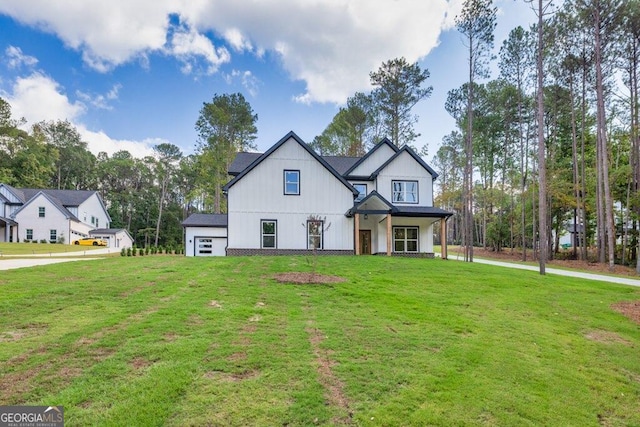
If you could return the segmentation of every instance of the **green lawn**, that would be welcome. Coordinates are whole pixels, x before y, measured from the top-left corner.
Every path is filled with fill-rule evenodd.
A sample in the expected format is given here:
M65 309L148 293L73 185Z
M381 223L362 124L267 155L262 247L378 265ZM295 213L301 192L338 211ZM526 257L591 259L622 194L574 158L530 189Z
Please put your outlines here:
M45 254L57 254L69 252L80 252L89 251L97 249L103 249L104 247L83 246L77 245L42 243L4 243L0 243L0 256L7 255L22 255Z
M6 271L0 276L0 404L64 405L67 426L102 425L270 425L377 425L606 426L640 425L640 326L610 308L615 302L640 300L640 289L453 261L375 257L318 257L318 272L345 277L346 282L327 285L280 284L271 278L276 272L309 271L313 263L306 257L260 257L196 258L151 256L131 258L114 257L101 260Z

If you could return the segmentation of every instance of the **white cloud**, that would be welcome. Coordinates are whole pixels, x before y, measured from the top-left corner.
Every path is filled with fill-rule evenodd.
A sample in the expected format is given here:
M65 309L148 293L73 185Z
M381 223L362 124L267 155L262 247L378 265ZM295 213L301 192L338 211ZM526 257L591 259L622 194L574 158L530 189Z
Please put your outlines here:
M76 96L85 103L89 104L98 109L107 110L112 110L113 108L109 102L118 99L118 93L121 87L121 84L116 84L105 94L92 94L80 91L76 91Z
M13 118L26 118L25 128L42 121L67 120L76 126L82 137L88 144L89 150L95 154L101 151L111 154L120 150L128 150L133 156L140 157L153 154L152 148L155 144L166 141L149 138L142 141L126 140L119 140L111 138L102 131L93 131L87 128L80 120L86 109L85 103L78 101L73 102L67 97L58 83L47 76L37 72L25 77L21 77L16 80L10 93L0 92L1 96L11 105ZM83 93L81 97L93 105L106 98L117 96L118 84L105 96L92 97Z
M280 56L283 66L292 78L306 82L306 91L297 98L309 102L343 102L351 93L369 88L369 72L375 70L386 60L402 56L411 62L424 58L437 44L441 29L451 27L462 0L317 0L313 1L291 0L266 1L260 0L229 1L225 0L114 0L107 2L100 0L30 0L7 0L0 3L0 11L28 24L56 34L69 46L81 51L87 64L103 72L133 59L148 63L148 55L154 52L173 54L183 63L183 72L192 72L200 66L198 61L205 61L205 73L213 73L223 64L230 61L230 54L226 48L214 45L207 35L213 33L223 38L235 51L248 51L260 57L267 51L274 51Z
M5 51L5 55L7 59L6 63L9 68L13 69L17 69L23 66L31 67L37 64L38 62L37 58L33 57L34 56L25 55L19 47L9 46Z
M12 89L12 93L3 94L3 96L11 106L13 116L20 118L24 117L29 123L33 124L45 120L57 120L57 119L73 121L83 114L85 110L85 105L80 102L71 102L67 96L61 92L59 84L47 76L38 72L35 72L27 77L21 77L16 80Z
M223 76L227 84L232 84L235 79L239 79L242 85L249 94L254 97L258 94L260 84L260 80L249 70L242 71L238 70L234 70L229 74L224 74Z

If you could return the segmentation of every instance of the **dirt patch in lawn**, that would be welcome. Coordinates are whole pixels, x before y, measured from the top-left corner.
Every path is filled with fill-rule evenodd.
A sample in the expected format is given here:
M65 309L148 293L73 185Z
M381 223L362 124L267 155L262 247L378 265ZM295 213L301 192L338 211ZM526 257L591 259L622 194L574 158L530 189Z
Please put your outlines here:
M612 305L611 308L627 317L636 323L640 324L640 301L622 301L624 302L619 302Z
M618 343L620 344L631 345L631 342L625 339L618 334L613 332L607 331L596 330L590 332L585 335L586 338L590 340L607 344L613 344Z
M349 403L344 393L344 385L340 379L336 377L332 369L335 364L329 357L328 352L323 350L320 345L324 338L324 336L319 329L308 326L306 330L309 335L309 340L311 344L313 352L316 358L317 368L320 382L325 389L327 400L330 405L338 407L348 414L345 416L332 420L335 425L348 425L352 424L352 413L349 408Z
M288 272L286 273L279 273L273 276L275 280L281 283L306 284L328 284L346 282L345 278L341 277L308 272Z

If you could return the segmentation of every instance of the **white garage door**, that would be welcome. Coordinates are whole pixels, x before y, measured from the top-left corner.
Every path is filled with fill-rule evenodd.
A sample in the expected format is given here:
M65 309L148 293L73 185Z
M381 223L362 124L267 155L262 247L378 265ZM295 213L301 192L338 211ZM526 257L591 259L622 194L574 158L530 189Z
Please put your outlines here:
M226 246L226 238L222 237L200 237L195 239L195 256L225 256L226 254L225 250Z

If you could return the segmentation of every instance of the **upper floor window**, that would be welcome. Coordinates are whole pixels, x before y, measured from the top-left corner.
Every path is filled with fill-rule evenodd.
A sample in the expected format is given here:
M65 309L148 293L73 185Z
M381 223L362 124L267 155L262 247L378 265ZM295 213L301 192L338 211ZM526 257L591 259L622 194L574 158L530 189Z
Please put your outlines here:
M284 170L284 195L300 195L300 170Z
M45 207L39 207L38 210L38 215L40 218L44 218L45 216Z
M353 184L354 187L359 193L356 199L355 198L355 202L358 202L362 200L366 197L367 193L367 185L365 184Z
M273 220L261 220L261 248L276 248L277 242L276 236L277 232L277 221Z
M395 203L418 203L418 181L392 181L392 201Z

